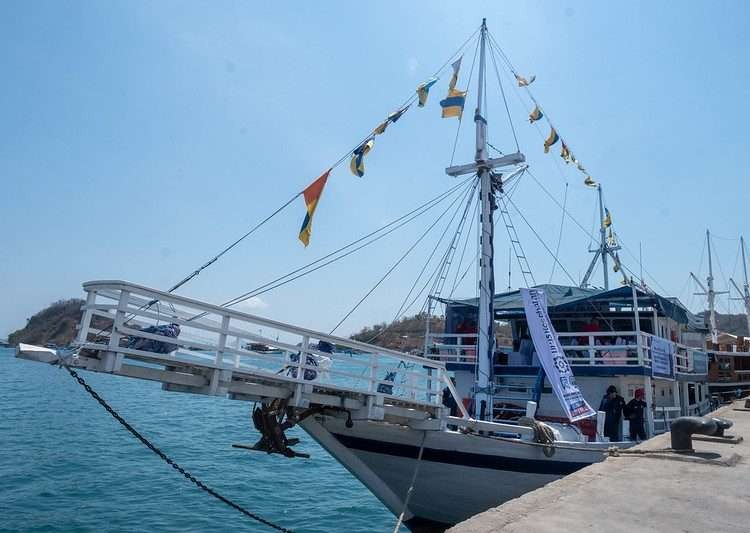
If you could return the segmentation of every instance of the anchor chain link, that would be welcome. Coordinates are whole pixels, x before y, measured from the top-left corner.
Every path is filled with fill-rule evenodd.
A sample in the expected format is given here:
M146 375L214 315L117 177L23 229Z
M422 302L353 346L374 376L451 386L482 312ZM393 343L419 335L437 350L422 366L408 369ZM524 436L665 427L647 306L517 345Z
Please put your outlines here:
M182 467L142 435L119 414L75 371L63 363L64 367L75 380L116 420L129 432L145 445L149 449L200 489L246 516L256 521L274 529L286 533L293 533L293 531L273 523L246 509L238 504L218 493Z

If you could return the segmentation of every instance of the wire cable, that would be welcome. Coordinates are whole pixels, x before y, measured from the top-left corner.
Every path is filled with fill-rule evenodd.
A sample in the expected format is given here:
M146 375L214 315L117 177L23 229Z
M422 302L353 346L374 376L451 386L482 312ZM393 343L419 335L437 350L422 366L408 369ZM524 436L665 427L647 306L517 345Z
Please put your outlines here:
M457 202L460 196L453 200L446 210L438 217L384 274L375 284L346 314L329 333L329 335L333 334L356 310L387 278L429 233Z

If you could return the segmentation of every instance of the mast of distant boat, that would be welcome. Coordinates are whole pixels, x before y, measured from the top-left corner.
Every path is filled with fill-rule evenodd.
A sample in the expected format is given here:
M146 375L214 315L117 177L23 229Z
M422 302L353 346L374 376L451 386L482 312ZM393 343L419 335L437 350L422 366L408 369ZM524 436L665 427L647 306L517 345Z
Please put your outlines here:
M595 254L579 287L585 288L589 286L589 280L596 266L598 260L601 258L604 286L605 290L609 290L609 282L607 262L607 256L610 255L617 265L617 260L613 254L621 248L615 244L610 244L607 239L607 227L603 199L602 188L600 184L596 185L598 195L598 199L600 218L600 242L597 250L588 250Z
M718 331L715 313L715 297L719 294L726 294L727 290L718 292L714 290L714 281L712 267L712 254L710 236L708 228L706 231L706 243L708 251L708 263L709 271L706 281L707 285L705 287L696 276L690 271L690 275L703 291L702 293L694 293L695 295L706 296L709 309L709 325L713 344L718 343Z
M748 283L747 266L745 252L744 238L741 235L740 240L740 245L742 257L744 277L744 281L743 290L740 289L735 281L730 277L730 281L741 296L740 298L733 298L744 302L749 335L750 333L750 287Z

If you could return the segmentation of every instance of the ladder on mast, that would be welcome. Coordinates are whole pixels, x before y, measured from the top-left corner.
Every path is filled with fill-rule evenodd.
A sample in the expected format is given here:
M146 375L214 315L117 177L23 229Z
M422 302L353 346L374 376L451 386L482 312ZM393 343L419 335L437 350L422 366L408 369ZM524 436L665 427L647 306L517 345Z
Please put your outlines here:
M525 285L529 287L536 285L531 268L524 251L520 240L507 207L507 203L504 197L500 197L502 205L498 209L500 213L511 243L514 255L516 256ZM529 277L531 281L529 284Z

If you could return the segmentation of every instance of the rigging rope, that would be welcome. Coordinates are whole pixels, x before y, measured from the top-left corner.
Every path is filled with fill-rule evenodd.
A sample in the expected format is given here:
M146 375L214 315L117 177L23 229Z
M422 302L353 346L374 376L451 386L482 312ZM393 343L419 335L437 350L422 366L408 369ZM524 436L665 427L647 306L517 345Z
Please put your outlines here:
M555 256L547 245L541 237L536 231L523 214L516 204L509 198L506 200L512 205L535 236L543 246L553 259L560 267L575 286L578 283L575 280Z
M510 126L514 139L516 146L518 152L520 152L520 147L516 132L509 109L503 85L501 81L493 47L491 39L489 43L490 56L492 60L494 67L498 84L502 97L508 119Z
M461 128L463 116L463 110L459 118L453 145L450 163L449 166L452 166L453 164L458 141ZM471 81L475 64L476 59L479 48L480 41L481 40L477 39L477 43L475 49L475 54L474 54L467 83L466 97L470 93L471 87Z
M288 533L294 533L289 529L278 525L250 511L215 491L182 467L146 438L131 425L104 400L78 373L68 366L61 356L57 361L85 390L97 402L119 423L130 433L156 455L200 489L251 519L276 530Z
M289 200L239 238L225 248L215 256L183 279L171 287L167 292L171 293L179 288L200 274L205 269L211 265L249 236L288 206L296 199L304 193L302 192L298 192Z
M377 288L398 266L428 234L456 203L456 201L463 196L459 196L453 200L446 210L435 220L410 247L388 270L378 281L354 306L336 325L329 333L329 335L333 334L349 317Z
M390 329L397 320L407 313L421 295L429 282L435 274L435 272L429 277L423 287L408 306L406 305L413 292L433 258L459 211L458 209L454 214L444 230L418 275L389 325L382 329L374 336L365 342L370 343ZM473 193L477 187L478 179L474 184L467 192L469 201L456 231L459 231L466 219L466 212L470 207L475 197ZM441 265L445 258L445 254L440 262ZM452 240L449 249L453 242Z
M548 283L551 283L554 275L562 239L563 233L564 224L565 216L565 208L567 204L568 192L568 184L566 181L562 212L561 214L560 229L558 236L558 239L555 252L555 257L556 261L553 264Z
M309 263L245 293L226 301L222 306L228 307L264 293L304 276L345 257L373 243L412 221L441 203L451 195L469 182L473 178L468 178L444 192L409 212L397 218L385 225ZM376 235L377 235L376 237L350 251L320 265L314 269L303 272L307 269L324 261ZM378 236L378 234L388 228L392 228ZM293 276L301 272L299 276Z

